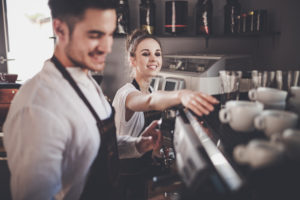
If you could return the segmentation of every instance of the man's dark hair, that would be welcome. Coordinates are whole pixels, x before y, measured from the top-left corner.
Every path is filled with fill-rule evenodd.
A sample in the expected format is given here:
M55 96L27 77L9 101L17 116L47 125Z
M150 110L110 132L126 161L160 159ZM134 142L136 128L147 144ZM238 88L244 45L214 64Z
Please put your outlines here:
M48 3L49 7L51 11L52 18L57 18L67 23L68 27L70 28L70 32L72 32L74 26L77 21L81 20L84 14L85 10L90 8L103 9L103 10L108 9L116 9L118 4L118 1L114 0L49 0Z

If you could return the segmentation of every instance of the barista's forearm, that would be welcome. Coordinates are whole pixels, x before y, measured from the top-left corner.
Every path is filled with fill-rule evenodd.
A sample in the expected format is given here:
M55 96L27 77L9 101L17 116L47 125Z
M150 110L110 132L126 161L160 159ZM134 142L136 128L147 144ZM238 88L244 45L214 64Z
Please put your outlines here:
M181 91L172 91L168 92L164 91L159 91L152 93L149 98L149 110L164 110L170 107L177 105L181 103L181 99L182 93Z

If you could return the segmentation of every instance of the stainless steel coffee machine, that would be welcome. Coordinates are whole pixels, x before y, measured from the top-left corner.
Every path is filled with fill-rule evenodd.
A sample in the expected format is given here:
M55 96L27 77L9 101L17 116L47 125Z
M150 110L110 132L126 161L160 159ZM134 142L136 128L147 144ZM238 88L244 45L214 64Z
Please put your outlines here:
M251 64L252 60L250 55L236 55L214 54L175 54L173 55L164 55L164 63L161 71L159 75L164 78L174 78L183 79L185 83L185 88L198 91L204 92L210 94L220 94L220 81L218 72L225 69L228 70L236 70Z
M202 186L209 183L213 184L213 187L216 192L223 192L227 191L232 192L238 191L244 184L243 179L237 172L219 148L221 147L214 143L214 142L199 123L196 117L188 110L180 110L180 114L177 116L176 121L174 135L174 146L176 154L176 158L177 170L186 186L193 191L200 190Z

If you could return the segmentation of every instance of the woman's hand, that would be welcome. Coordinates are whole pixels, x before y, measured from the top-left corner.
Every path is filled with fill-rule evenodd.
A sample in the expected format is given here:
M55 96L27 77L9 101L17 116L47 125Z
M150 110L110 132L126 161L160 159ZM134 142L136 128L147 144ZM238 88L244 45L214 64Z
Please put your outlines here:
M139 138L136 143L136 147L139 153L143 154L144 153L151 150L157 151L158 150L161 148L161 143L162 139L160 130L157 129L158 121L159 120L155 120L146 128Z
M180 100L183 105L191 110L196 114L200 116L204 115L203 114L207 115L212 111L214 110L214 106L212 106L219 103L219 101L218 100L210 95L199 92L188 90L180 90L179 92L179 96Z

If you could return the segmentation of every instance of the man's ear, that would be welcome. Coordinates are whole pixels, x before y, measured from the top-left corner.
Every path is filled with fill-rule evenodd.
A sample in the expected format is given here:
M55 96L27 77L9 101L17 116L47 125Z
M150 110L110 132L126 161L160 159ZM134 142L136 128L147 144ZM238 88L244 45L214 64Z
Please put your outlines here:
M60 21L62 20L57 19L53 19L53 29L56 36L57 36L60 41L65 40L67 35L68 35L68 28L65 22Z

